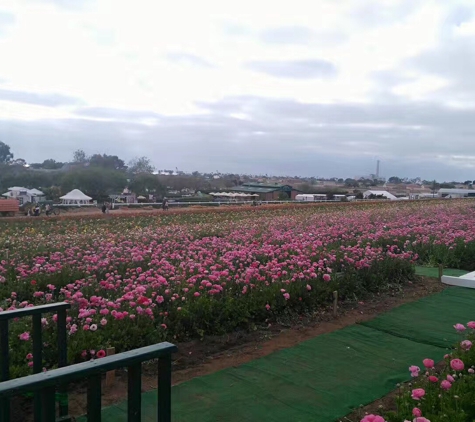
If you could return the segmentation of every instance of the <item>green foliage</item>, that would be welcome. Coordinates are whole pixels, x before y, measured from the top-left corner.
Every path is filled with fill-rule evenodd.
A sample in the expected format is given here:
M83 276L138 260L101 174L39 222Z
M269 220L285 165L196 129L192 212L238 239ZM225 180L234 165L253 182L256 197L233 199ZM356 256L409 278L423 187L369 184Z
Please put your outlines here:
M129 184L129 188L134 192L139 195L155 194L157 196L161 196L166 193L166 188L160 182L157 176L149 173L136 173L132 178Z
M0 164L2 164L9 163L12 159L13 161L14 156L10 149L10 146L1 141L0 142Z

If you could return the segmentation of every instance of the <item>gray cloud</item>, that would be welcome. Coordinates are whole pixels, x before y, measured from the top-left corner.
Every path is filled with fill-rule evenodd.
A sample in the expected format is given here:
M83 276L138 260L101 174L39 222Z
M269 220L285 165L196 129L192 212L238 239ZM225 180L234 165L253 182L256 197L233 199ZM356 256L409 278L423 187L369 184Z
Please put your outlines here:
M149 112L133 114L137 121L97 121L80 119L39 121L31 122L5 121L0 124L0 138L10 144L14 153L30 161L41 161L50 157L66 161L79 146L90 153L101 152L117 154L127 160L137 155L148 155L159 168L176 167L185 170L204 170L217 169L221 171L257 173L352 177L373 172L376 157L382 160L383 174L388 177L395 175L445 180L474 178L475 166L469 160L461 161L456 156L466 156L466 152L471 150L475 133L475 123L469 110L457 110L430 103L330 104L305 104L289 100L277 100L255 97L232 97L215 102L198 104L209 113L184 116L161 116L153 126L136 123L151 116ZM236 114L251 116L243 119L231 117Z
M41 94L29 92L4 89L0 89L0 100L4 100L9 101L23 103L46 106L47 107L56 107L66 105L79 105L84 102L81 99L69 96L58 94Z
M404 20L417 10L424 0L399 0L390 4L380 2L366 1L355 2L357 5L351 14L352 19L359 25L366 27L370 26L375 27L390 25Z
M200 57L193 54L181 52L171 52L166 55L167 59L172 62L192 66L198 66L202 67L211 68L216 67L206 60Z
M337 72L336 67L330 62L324 60L314 59L312 60L278 61L256 61L248 62L246 65L249 69L275 77L281 78L304 79L326 78L335 76Z
M344 41L347 37L342 33L326 31L316 31L307 27L299 26L283 26L281 27L268 28L260 33L260 40L268 44L283 45L308 45L318 43L327 44L335 44Z
M111 108L93 107L83 107L75 110L74 113L80 116L102 119L120 120L135 121L139 120L158 119L161 117L159 114L151 112L145 111L136 111L116 109Z

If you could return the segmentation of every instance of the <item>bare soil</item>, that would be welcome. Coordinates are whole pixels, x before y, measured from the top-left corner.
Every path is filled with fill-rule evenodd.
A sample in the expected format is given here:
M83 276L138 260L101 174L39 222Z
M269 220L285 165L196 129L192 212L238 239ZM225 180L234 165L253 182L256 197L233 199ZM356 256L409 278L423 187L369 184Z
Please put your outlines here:
M204 339L178 344L178 351L173 358L172 384L176 385L197 377L207 375L226 368L238 366L285 348L292 347L303 341L367 320L398 306L444 290L444 285L434 279L420 277L417 281L407 284L403 290L389 292L372 298L364 302L341 305L335 317L331 309L325 309L309 317L301 317L289 326L271 324L266 328L261 328L251 332L237 332L219 337L208 337ZM103 385L102 405L105 407L126 399L127 391L127 375L125 371L117 371L112 385ZM86 409L85 385L77 385L69 395L70 414L76 416L84 414ZM142 392L157 388L156 366L152 364L144 365L142 380ZM373 404L377 407L381 404L387 407L392 398L389 396ZM345 420L358 421L356 413ZM20 420L28 420L23 410ZM26 411L24 400L21 407ZM366 409L373 409L372 405Z

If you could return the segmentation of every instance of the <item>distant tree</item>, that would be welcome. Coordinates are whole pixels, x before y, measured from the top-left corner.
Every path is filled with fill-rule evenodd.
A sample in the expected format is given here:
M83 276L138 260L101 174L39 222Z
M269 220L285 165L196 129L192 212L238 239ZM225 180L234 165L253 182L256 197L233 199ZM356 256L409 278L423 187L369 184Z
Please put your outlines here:
M105 169L98 167L88 167L65 173L61 180L61 190L64 194L73 189L79 189L96 200L101 201L106 200L109 194L120 193L127 184L127 179L125 173L115 170Z
M466 185L471 185L472 183L472 181L470 180L465 181L463 184Z
M165 194L166 190L165 186L160 183L158 176L150 173L138 173L133 177L128 186L130 190L139 195L155 194L157 196L161 196Z
M12 161L14 157L14 154L10 151L10 146L1 141L0 142L0 163L8 163Z
M345 186L350 187L357 187L359 186L358 182L354 179L350 178L347 178L344 182Z
M9 162L10 165L21 166L25 166L27 163L25 159L21 158L17 158Z
M402 179L396 176L393 176L388 179L388 180L389 183L394 184L400 184L402 183Z
M129 162L129 169L128 167L129 172L133 174L148 173L150 174L154 172L155 168L151 163L150 159L146 157L139 157L135 158Z
M333 193L327 193L327 200L333 200L335 197Z
M80 149L77 149L73 154L73 162L76 163L85 163L88 161L87 156L84 150Z
M363 199L364 197L363 193L360 191L356 193L355 196L356 199Z
M88 159L90 166L94 166L99 167L115 170L126 171L127 167L122 159L121 160L118 156L114 156L105 154L94 154Z
M51 159L47 159L43 161L43 162L40 166L40 168L51 170L59 169L63 167L64 163L60 162L55 161L57 160Z

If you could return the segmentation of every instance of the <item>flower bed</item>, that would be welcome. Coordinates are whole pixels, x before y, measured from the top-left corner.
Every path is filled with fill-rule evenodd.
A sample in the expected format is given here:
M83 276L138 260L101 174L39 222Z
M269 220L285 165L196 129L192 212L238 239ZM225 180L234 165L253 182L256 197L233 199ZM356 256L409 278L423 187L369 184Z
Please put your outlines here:
M435 201L391 204L372 203L357 206L279 207L221 212L180 213L167 215L138 215L109 219L43 220L0 224L0 247L8 247L9 257L0 261L0 308L5 310L63 300L73 304L68 319L69 362L98 357L98 352L112 345L118 352L169 339L175 342L211 334L221 334L279 318L313 311L332 302L332 291L338 290L340 300L354 300L384 290L414 277L414 262L441 262L453 267L471 269L475 264L475 218L470 201ZM21 320L11 324L12 376L28 374L32 341L28 337L29 321ZM45 369L54 366L55 315L43 319L45 350Z

